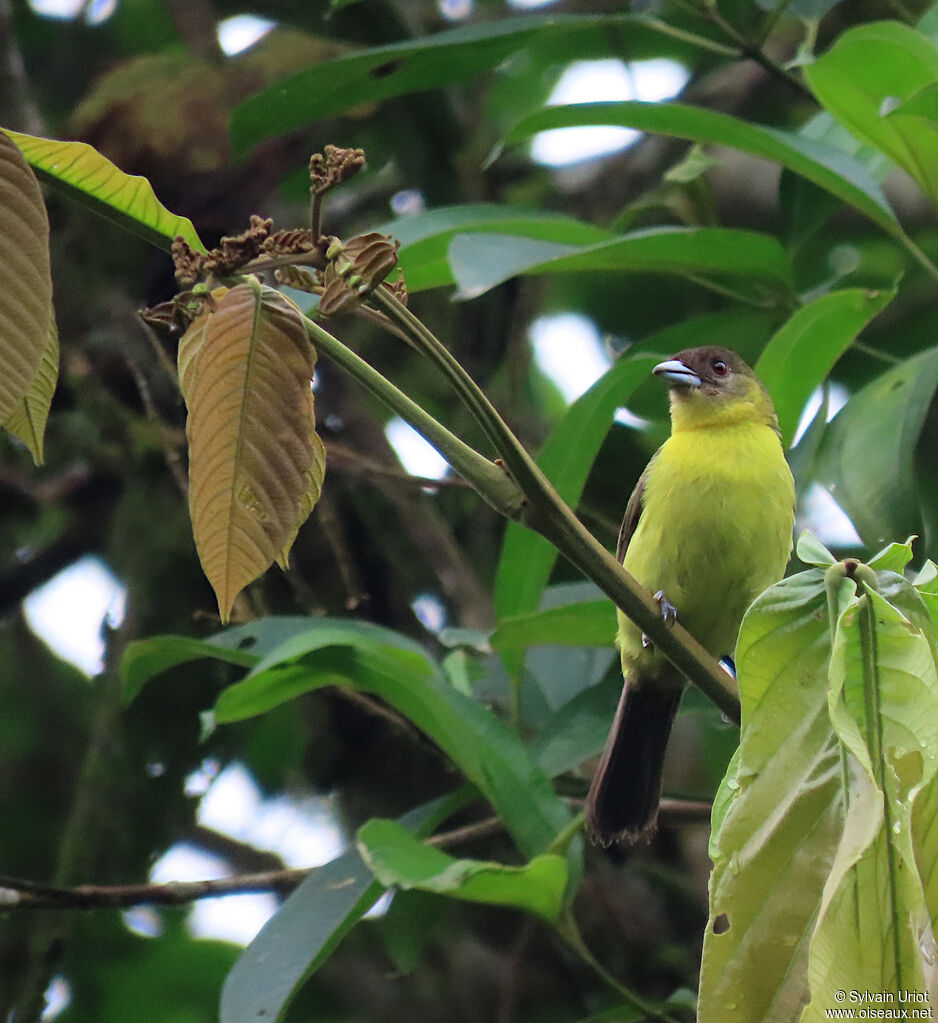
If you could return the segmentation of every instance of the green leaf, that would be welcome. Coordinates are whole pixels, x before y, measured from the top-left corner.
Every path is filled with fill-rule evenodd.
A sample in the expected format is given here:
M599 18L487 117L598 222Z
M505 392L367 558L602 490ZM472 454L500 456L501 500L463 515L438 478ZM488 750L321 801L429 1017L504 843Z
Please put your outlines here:
M207 657L223 660L244 667L250 667L258 661L257 655L236 649L224 649L212 640L201 640L179 635L163 635L148 639L131 642L126 648L122 657L120 669L123 681L123 701L127 705L137 696L144 684L153 677L181 664Z
M18 149L4 133L0 132L0 271L3 281L0 298L0 423L5 424L20 412L40 368L54 320L49 250L49 225L41 192L35 177Z
M385 628L337 619L322 619L310 624L309 633L268 654L244 680L222 691L215 705L216 721L223 723L241 720L265 711L299 695L327 685L345 686L381 697L437 743L491 802L522 851L531 857L543 851L569 821L569 812L553 792L546 778L518 738L501 720L453 688L439 669L416 644Z
M557 922L562 906L567 877L567 866L564 857L554 854L542 855L519 867L490 862L452 858L437 848L421 843L393 820L376 819L365 824L358 832L358 846L361 856L384 886L426 891L468 901L515 907L535 914L551 922Z
M938 348L930 348L881 374L851 397L825 431L817 458L817 478L826 483L867 544L880 544L897 535L902 536L920 532L920 516L915 485L914 449L938 380Z
M551 717L535 741L538 762L549 778L577 768L602 749L615 713L622 687L621 676L616 672L614 677L608 676L595 685L582 690L560 707Z
M893 992L928 990L925 973L932 975L935 947L931 918L924 898L912 828L913 806L924 789L935 790L938 767L938 678L930 642L895 606L871 590L840 612L830 665L830 705L836 734L853 756L847 758L849 789L843 833L827 884L820 917L812 940L809 973L812 999L803 1017L808 1020L825 1020L830 991L862 989ZM934 860L924 863L927 877L934 868Z
M648 229L585 246L576 246L503 235L456 235L450 244L449 261L461 298L474 298L516 275L611 271L618 272L637 271L671 273L692 277L705 285L724 277L742 278L744 283L752 283L753 295L764 299L767 292L791 294L791 269L784 251L775 238L754 232L720 228L667 228Z
M868 560L868 565L879 572L888 571L902 574L913 557L912 543L915 538L911 537L904 543L893 542Z
M835 990L891 992L928 989L923 972L934 957L933 926L938 895L931 878L938 839L921 812L938 804L938 686L932 629L921 595L900 574L879 572L880 591L858 595L856 585L836 568L803 572L767 590L746 614L737 648L743 726L738 760L716 802L724 820L713 845L710 921L705 938L699 1009L701 1022L826 1020Z
M130 642L124 651L120 668L123 681L123 697L125 704L132 701L146 682L168 669L193 660L208 657L222 660L245 667L252 667L266 654L292 637L309 632L310 620L307 616L277 616L257 619L220 632L204 641L185 636L165 635Z
M796 553L798 557L804 564L823 568L836 563L836 559L814 534L809 530L804 530L798 539L796 546Z
M537 460L540 467L551 481L561 498L574 508L577 504L594 460L609 429L617 408L625 404L637 386L647 377L658 360L655 356L632 356L621 360L572 405L545 444ZM508 523L500 557L495 586L495 602L499 619L535 611L557 556L557 550L540 536L515 523ZM516 659L510 663L516 668L520 667L520 661ZM628 497L623 492L623 508Z
M933 200L938 200L938 130L918 113L909 114L902 109L903 104L938 82L938 50L914 29L894 21L861 25L843 33L823 56L805 68L805 76L818 101L855 135L884 153L911 175ZM912 111L928 105L927 92L920 101L911 105Z
M153 245L168 251L174 238L180 234L191 247L201 252L206 251L191 222L186 218L171 213L157 199L149 182L144 177L126 174L91 146L81 142L52 140L23 134L6 129L1 129L16 144L27 161L49 185L60 191L68 198L137 235Z
M720 809L725 813L719 834L712 839L714 862L710 883L710 920L705 933L698 1014L701 1023L789 1023L798 1018L807 995L808 945L842 826L843 798L840 781L840 755L827 712L826 669L829 650L824 573L815 568L776 584L758 598L745 617L736 649L743 725L736 771L732 765L714 807L718 824Z
M444 207L387 222L375 228L378 232L391 235L400 241L399 264L404 271L408 289L410 293L455 283L447 256L450 241L455 235L470 232L502 234L580 246L612 238L612 233L566 215L498 204L476 204Z
M650 31L641 18L624 15L573 16L551 15L496 20L451 29L421 38L378 47L312 65L251 97L234 110L231 125L234 154L241 157L262 140L318 122L356 106L468 80L494 68L519 51L555 46L557 61L627 55Z
M724 145L770 160L812 182L860 211L892 235L900 230L894 214L876 181L859 162L837 149L810 138L747 122L723 113L676 103L615 102L574 104L549 107L526 117L509 132L501 144L506 146L528 139L540 131L583 125L615 125L705 143Z
M285 901L241 955L227 977L221 993L220 1023L256 1023L260 1020L276 1021L282 1019L297 988L327 960L342 939L383 893L383 889L354 848L324 866L316 868ZM418 808L401 817L401 825L421 837L428 835L465 800L461 792Z
M490 641L493 648L500 651L537 645L590 646L606 647L614 643L616 631L615 608L608 599L567 605L521 615L504 617L491 635Z
M815 388L825 380L839 357L865 327L895 297L895 292L846 289L824 295L798 310L775 334L763 352L755 368L758 375L772 396L778 416L784 447L790 445L806 402Z

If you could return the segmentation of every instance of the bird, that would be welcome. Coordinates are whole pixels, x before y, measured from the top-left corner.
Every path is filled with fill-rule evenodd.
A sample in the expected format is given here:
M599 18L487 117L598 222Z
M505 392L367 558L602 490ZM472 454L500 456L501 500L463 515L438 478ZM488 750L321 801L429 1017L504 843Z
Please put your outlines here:
M783 577L792 547L795 497L794 482L784 454L773 402L755 373L737 353L720 345L687 349L653 367L653 374L668 384L672 433L651 459L630 496L619 533L617 559L638 582L653 593L665 623L679 621L715 659L733 655L742 618L756 596ZM624 683L616 714L587 798L585 818L590 837L603 846L648 840L656 829L666 748L686 679L652 644L636 625L619 610L616 643L620 652Z

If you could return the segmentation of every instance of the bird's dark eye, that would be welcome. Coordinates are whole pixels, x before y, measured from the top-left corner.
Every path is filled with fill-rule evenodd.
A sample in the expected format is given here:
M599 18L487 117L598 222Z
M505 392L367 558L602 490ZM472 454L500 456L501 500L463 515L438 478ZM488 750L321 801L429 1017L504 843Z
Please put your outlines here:
M712 363L712 369L717 376L725 376L728 371L727 365L722 360L717 360Z

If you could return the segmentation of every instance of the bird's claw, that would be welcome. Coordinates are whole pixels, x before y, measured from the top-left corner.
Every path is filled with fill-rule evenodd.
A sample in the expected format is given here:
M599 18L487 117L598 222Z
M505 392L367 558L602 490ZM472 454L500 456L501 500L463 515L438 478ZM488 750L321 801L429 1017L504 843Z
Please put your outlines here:
M660 615L666 626L670 627L677 621L678 615L677 610L666 598L663 590L659 590L653 595L656 602L658 603ZM641 639L642 643L642 647L646 649L652 645L651 639L644 632Z
M661 616L665 624L670 627L677 621L678 617L677 609L667 599L663 590L659 590L654 594L654 598L658 604Z

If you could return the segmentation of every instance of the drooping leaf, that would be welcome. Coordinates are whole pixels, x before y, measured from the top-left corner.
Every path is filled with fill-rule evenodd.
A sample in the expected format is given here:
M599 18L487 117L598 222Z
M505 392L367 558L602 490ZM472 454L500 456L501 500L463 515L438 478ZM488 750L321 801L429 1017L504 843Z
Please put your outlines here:
M804 572L772 587L756 601L744 620L737 651L743 724L739 756L716 800L710 921L705 940L699 1009L701 1023L828 1019L835 990L891 992L928 989L929 958L934 963L934 905L927 900L936 841L918 806L934 806L938 761L938 685L931 623L920 595L903 577L887 570L878 573L880 593L858 594L855 584L835 567Z
M20 152L8 136L0 132L0 267L4 281L0 296L0 423L6 424L10 417L19 413L39 371L40 364L49 344L50 324L54 324L51 275L49 257L49 229L44 202L36 179Z
M189 441L190 511L196 543L203 568L217 595L222 619L226 621L237 594L288 549L311 505L312 490L321 484L322 450L315 437L311 381L315 359L299 310L283 296L252 281L232 288L219 298L215 310L196 319L179 344L179 382L188 408L187 435Z
M370 624L336 619L322 619L310 624L307 634L294 637L267 654L242 681L222 691L215 705L215 718L220 723L243 720L310 691L329 685L345 686L380 696L432 739L492 803L521 850L530 857L544 851L569 820L569 812L554 793L542 771L516 735L500 719L452 687L437 666L416 643L397 633Z
M25 444L30 451L36 464L41 465L44 459L44 433L52 398L57 385L59 368L59 341L57 328L53 317L48 333L48 338L35 373L26 393L19 404L3 424L6 429Z
M156 675L182 664L204 657L222 659L243 667L252 667L258 660L258 656L250 651L220 647L216 642L175 635L163 635L129 643L122 656L121 670L124 703L129 704L147 681Z
M523 866L508 866L499 863L453 858L437 848L424 844L393 820L374 819L365 824L358 832L358 850L378 880L385 886L426 891L468 901L514 907L536 914L551 922L557 922L562 907L567 875L567 864L563 857L555 854L537 856Z
M171 213L158 200L147 178L125 173L90 145L81 142L52 140L0 128L15 143L27 161L50 186L60 190L72 200L86 206L99 215L128 230L154 245L168 251L174 238L180 234L191 247L201 252L206 251L191 222L186 218Z
M450 241L455 235L470 232L503 234L571 245L586 245L614 237L613 233L571 217L557 213L496 204L477 204L444 207L390 221L374 229L380 233L388 234L400 241L399 263L404 271L409 293L455 283L447 256Z
M808 944L842 828L844 794L841 790L839 745L833 735L827 709L826 663L829 650L824 575L814 568L775 585L758 598L744 620L736 650L743 724L738 760L732 764L714 803L713 869L710 882L710 919L704 941L699 1004L700 1023L788 1023L798 1017L807 999Z
M938 50L914 29L895 21L861 25L843 33L826 53L804 70L807 81L819 102L856 136L887 155L914 178L923 190L934 200L938 200L938 127L921 114L920 105L910 105L911 114L902 105L938 82Z
M816 465L817 478L828 486L867 544L880 544L895 536L906 536L920 531L918 502L915 484L914 449L938 381L938 348L929 348L881 374L852 396L827 428L822 438Z
M377 900L384 889L362 860L356 848L351 848L336 859L314 870L287 899L240 956L225 981L221 994L220 1023L258 1023L261 1019L275 1023L283 1017L295 992L329 957L343 938ZM401 818L401 825L419 837L427 836L465 801L465 791L459 791L408 813Z
M551 15L494 20L450 29L422 38L381 46L313 65L248 98L233 113L231 128L234 153L242 156L264 139L291 131L362 104L465 81L495 67L519 51L551 46L556 61L564 61L608 55L622 58L654 31L653 24L635 16L618 14L577 16Z
M781 244L766 234L722 228L648 228L585 246L493 234L456 234L449 247L449 261L461 298L474 298L517 275L611 271L622 272L637 271L669 273L691 277L705 285L729 277L761 296L791 292L791 269Z
M616 125L706 143L725 145L772 161L803 177L860 211L892 235L899 231L899 225L879 185L862 164L837 149L807 137L744 121L720 112L678 103L611 102L551 106L527 116L508 133L502 145L516 144L544 130L583 125Z
M912 827L913 806L924 789L927 801L933 799L938 758L938 676L929 639L890 602L873 590L840 612L830 669L832 719L839 739L850 752L846 759L849 791L843 833L826 887L810 951L809 978L812 998L803 1018L810 1022L828 1019L830 990L873 990L886 992L935 991L934 969L936 946L931 915L924 897ZM934 862L925 862L925 877L931 874ZM897 576L898 584L911 590L912 586Z
M784 446L789 447L808 397L826 379L836 361L860 332L894 297L895 293L852 288L829 293L798 309L773 337L763 352L755 368L758 375L772 396L778 416Z

